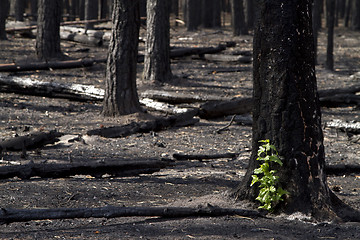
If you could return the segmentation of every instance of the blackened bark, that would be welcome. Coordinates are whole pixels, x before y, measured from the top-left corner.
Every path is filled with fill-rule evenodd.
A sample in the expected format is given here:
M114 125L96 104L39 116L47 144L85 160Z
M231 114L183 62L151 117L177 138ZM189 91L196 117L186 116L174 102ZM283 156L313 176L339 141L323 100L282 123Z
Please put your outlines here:
M98 0L85 0L85 20L90 20L97 19L98 17ZM86 23L85 25L85 29L94 29L94 23Z
M313 17L312 25L313 29L314 41L315 59L316 63L317 63L317 55L318 37L318 32L321 28L321 1L324 1L322 0L314 0L313 5L312 17Z
M325 65L326 69L333 70L334 68L334 59L333 55L334 39L334 35L335 15L335 10L336 0L327 0L326 4L327 14L327 25L328 29L327 38L327 50L326 61Z
M344 21L344 25L345 27L349 27L350 16L352 4L352 0L346 0L346 7Z
M352 30L360 31L360 1L358 0L353 0L352 3L353 3L352 12L352 17L351 26Z
M138 48L139 29L140 25L139 6L139 1L118 0L113 1L112 29L112 33L109 45L106 75L105 95L102 114L105 116L116 116L128 114L141 111L136 85L136 72Z
M220 1L216 0L202 0L202 8L201 12L202 20L201 20L203 28L216 28L221 27L221 12L220 14L221 9L219 5Z
M16 21L24 21L24 17L23 14L24 16L25 6L25 0L15 0L15 17Z
M9 1L7 0L0 0L0 6L1 4L0 13L0 40L5 40L7 39L5 27L7 15L8 15L9 5Z
M53 58L61 57L60 40L60 33L59 35L61 18L62 0L39 0L38 18L37 25L36 48L36 54L38 59L45 60Z
M251 179L254 169L258 167L259 163L256 159L259 146L259 140L268 139L277 147L280 156L282 156L284 165L278 169L280 185L291 193L278 207L287 213L300 212L319 218L327 218L334 215L329 209L331 205L330 194L324 171L325 162L320 107L316 84L314 48L311 19L311 0L272 0L270 1L259 1L260 18L255 29L254 42L254 57L253 128L252 153L248 169L243 181L235 193L238 198L254 200L258 193L256 189L250 187Z
M150 81L157 82L165 82L171 80L172 76L170 65L170 33L169 12L170 2L167 0L147 0L147 23L146 44L144 66L143 78Z
M100 19L106 19L108 16L108 12L109 8L107 2L107 0L100 0Z
M30 0L31 10L32 17L33 21L37 21L37 17L38 5L38 0Z
M193 31L197 30L197 29L200 24L199 12L200 8L199 1L197 0L187 0L186 2L187 6L186 8L186 12L185 16L186 16L185 20L187 29L187 31Z
M249 29L253 29L254 28L255 18L255 2L257 1L251 0L246 0L246 17L247 21L246 22Z
M231 5L232 23L233 35L235 36L244 35L248 34L248 30L245 21L244 9L243 0L231 0Z

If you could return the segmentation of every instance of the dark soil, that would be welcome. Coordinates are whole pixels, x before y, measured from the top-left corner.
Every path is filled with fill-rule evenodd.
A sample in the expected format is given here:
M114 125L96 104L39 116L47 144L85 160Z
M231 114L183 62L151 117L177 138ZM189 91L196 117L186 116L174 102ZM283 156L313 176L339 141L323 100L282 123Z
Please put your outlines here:
M100 178L82 175L58 179L47 179L33 178L27 181L16 178L0 181L0 208L53 208L100 207L109 205L120 206L195 206L208 204L224 207L253 208L249 204L235 201L227 195L238 185L245 172L251 149L251 127L234 124L220 134L215 131L228 124L231 116L210 120L202 120L193 126L173 128L158 132L141 133L122 138L109 139L96 136L87 136L85 131L105 126L121 125L135 121L144 121L163 114L151 111L111 119L100 116L101 102L81 102L5 93L0 93L0 138L5 139L35 131L57 130L68 135L81 136L78 140L49 145L35 151L28 151L25 159L17 152L6 152L1 160L0 166L41 162L52 163L85 162L108 162L120 159L147 159L155 157L172 158L173 153L196 154L211 154L239 152L239 157L235 159L221 159L201 161L177 161L175 165L155 173L125 178L104 176ZM360 223L316 222L308 216L294 214L281 216L269 215L269 219L234 216L169 219L157 218L132 217L109 219L77 219L33 221L0 226L0 239L296 239L360 239ZM252 66L248 64L236 64L209 62L193 57L172 60L173 81L162 86L155 86L141 80L142 64L139 64L138 85L139 93L148 89L161 89L203 96L214 95L219 97L252 96ZM319 89L339 88L359 84L359 79L349 77L360 69L360 33L340 29L336 29L335 50L335 72L324 70L326 35L320 32L317 74ZM189 46L216 46L223 41L235 41L237 46L224 51L252 50L252 36L232 37L230 30L204 30L187 33L181 26L171 30L171 44L176 47ZM11 74L5 72L1 75L12 75L46 81L89 84L104 88L105 64L99 64L89 68L26 72ZM350 137L346 133L324 127L327 164L332 165L341 163L360 164L359 135ZM10 40L0 42L0 63L35 61L34 50L35 40L8 36ZM328 176L328 184L343 201L360 210L360 176L355 174L340 176ZM106 57L107 47L95 48L71 42L62 42L62 51L71 58ZM360 110L357 105L335 108L322 108L323 122L338 119L349 121L359 121ZM216 70L240 68L238 72L221 73Z

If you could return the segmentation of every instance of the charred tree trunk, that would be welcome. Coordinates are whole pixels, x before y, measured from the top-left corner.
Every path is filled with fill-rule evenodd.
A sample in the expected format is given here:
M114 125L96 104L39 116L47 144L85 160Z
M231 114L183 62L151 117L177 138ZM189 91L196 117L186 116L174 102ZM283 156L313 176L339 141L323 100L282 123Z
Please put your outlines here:
M352 0L346 0L346 7L345 11L344 24L345 27L349 27L350 16L352 4Z
M235 36L244 35L248 34L248 30L245 21L244 9L243 0L231 0L231 5L232 23L233 35Z
M32 19L33 21L37 21L37 16L38 4L38 0L30 0L31 9Z
M39 0L38 19L37 25L36 48L36 54L38 59L45 60L53 58L61 57L60 40L60 26L61 18L62 0Z
M251 0L246 0L246 20L247 26L249 29L253 29L254 28L255 18L255 3L253 3L257 1Z
M85 0L85 20L90 20L97 19L98 17L98 0ZM90 22L85 24L85 29L94 29L94 23Z
M170 65L170 25L169 18L170 2L167 0L147 0L147 22L146 45L146 50L145 54L144 67L143 78L150 81L155 82L166 82L172 79L172 75Z
M5 40L7 39L5 27L7 15L8 15L9 5L9 4L8 0L0 0L0 6L1 4L0 13L0 40Z
M113 5L112 26L112 33L109 46L106 74L105 94L102 114L106 116L116 116L128 114L141 111L136 85L136 72L138 48L139 29L140 25L139 4L132 1L124 0L116 0Z
M23 17L25 10L25 0L15 0L15 20L18 21L24 21L24 15Z
M200 20L198 12L199 12L200 8L199 1L197 0L187 0L186 2L187 6L186 8L186 12L185 16L186 16L185 20L187 29L187 31L196 31L200 24Z
M201 12L202 18L201 23L202 21L202 26L205 28L217 28L221 27L221 20L220 7L218 6L219 2L218 0L202 0Z
M254 169L259 167L259 161L256 161L259 144L259 140L268 139L277 147L280 156L284 157L283 161L284 165L278 169L280 185L291 194L277 207L287 213L300 212L312 215L317 218L328 218L334 215L331 208L331 192L328 188L324 171L325 161L321 120L320 105L317 91L315 71L314 44L311 20L311 0L273 0L271 1L259 1L260 18L255 29L254 44L254 59L253 128L252 153L248 169L243 181L235 193L238 198L254 200L258 194L258 190L250 186Z
M327 18L327 25L328 29L327 40L327 50L326 61L325 65L326 69L333 71L334 69L334 59L333 55L334 39L334 35L335 15L335 9L336 1L334 0L327 0L326 4Z
M314 42L315 56L315 60L317 64L317 55L318 37L318 32L321 28L321 1L323 0L314 0L313 5L312 17L313 17L312 27L313 27Z
M352 17L351 26L352 30L360 31L360 1L358 0L353 0L352 3L353 3L352 12Z

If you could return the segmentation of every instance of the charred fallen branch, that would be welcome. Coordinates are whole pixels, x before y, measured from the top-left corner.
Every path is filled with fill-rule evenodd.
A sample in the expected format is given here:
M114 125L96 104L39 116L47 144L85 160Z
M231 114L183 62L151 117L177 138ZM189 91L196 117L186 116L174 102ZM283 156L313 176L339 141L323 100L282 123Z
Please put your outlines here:
M59 98L65 98L73 100L82 101L99 101L103 100L104 90L95 87L91 85L73 84L67 84L51 82L45 82L29 79L31 78L23 78L12 76L6 76L0 75L0 92L6 92L17 93L31 95Z
M165 129L169 127L178 127L182 126L191 125L196 123L200 120L192 118L197 114L197 110L193 110L188 112L171 116L158 118L157 119L143 122L133 122L129 124L121 126L106 127L87 131L87 135L98 135L103 137L112 138L125 137L135 133L144 133L152 131L159 131Z
M51 178L61 178L79 175L90 175L94 177L101 177L105 174L118 177L131 176L135 176L139 174L150 174L168 166L169 166L173 163L169 160L148 159L150 160L118 160L114 163L97 163L81 164L77 163L67 164L50 164L44 163L40 164L30 163L25 165L7 166L0 167L0 179L4 179L16 177L23 179L28 179L32 177Z
M359 174L360 172L360 165L356 164L337 164L335 165L329 165L325 167L326 174L329 175L338 175L353 174Z
M232 153L216 154L178 154L176 153L172 156L177 160L198 160L200 161L208 159L214 159L229 158L233 159L237 157L240 154L236 153Z
M204 54L204 56L203 56L205 60L221 62L228 62L241 63L248 64L252 62L252 57L248 56L234 55L216 54Z
M321 106L326 107L340 107L352 105L359 105L360 107L360 95L350 94L352 93L348 93L346 94L338 94L330 96L321 97L320 99L321 103Z
M193 110L189 108L182 108L166 103L157 101L150 98L143 98L139 100L141 104L146 106L149 110L150 109L154 110L171 114L179 114L187 112Z
M172 104L187 103L204 102L209 101L224 100L216 96L210 96L202 97L198 95L191 94L187 94L179 92L164 91L158 90L148 90L146 91L141 93L140 96L144 98L149 98L164 102L165 102Z
M199 117L207 119L214 118L228 115L239 114L243 114L251 112L253 103L252 98L234 98L234 99L223 101L210 101L200 106Z
M325 124L326 127L335 128L340 130L344 132L355 134L360 134L360 122L346 122L338 119L334 119L334 120L327 122Z
M43 146L48 144L52 144L58 141L59 141L59 137L63 135L63 134L58 132L54 130L55 131L45 132L35 132L28 135L15 137L7 140L0 141L0 152L3 151L23 151L35 149L43 147Z
M0 209L0 224L8 224L14 222L23 222L35 220L58 219L91 218L107 218L130 217L136 216L151 217L178 218L193 217L214 217L218 216L235 215L246 217L265 217L257 211L231 208L222 208L209 205L206 207L191 208L181 207L121 207L109 206L97 208L69 208L47 209L8 209L4 208Z
M25 63L19 64L12 63L10 64L0 64L0 72L9 72L30 71L41 70L62 69L77 68L88 67L92 66L96 63L105 63L107 59L79 59L77 60L58 61L40 62Z

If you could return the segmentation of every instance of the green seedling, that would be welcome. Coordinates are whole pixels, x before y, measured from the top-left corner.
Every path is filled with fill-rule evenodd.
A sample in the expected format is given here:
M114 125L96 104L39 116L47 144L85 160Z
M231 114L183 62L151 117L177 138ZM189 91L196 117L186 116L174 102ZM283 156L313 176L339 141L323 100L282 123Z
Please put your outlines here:
M277 186L279 177L274 174L278 171L270 169L270 162L276 163L282 166L283 164L274 145L271 145L269 139L264 140L260 140L260 142L265 143L259 147L258 152L258 156L257 160L263 162L260 167L254 170L254 175L252 175L252 181L250 186L252 186L256 183L260 182L259 189L260 187L259 194L256 199L256 200L260 201L263 205L258 208L265 209L271 212L278 202L283 200L282 196L290 193L285 190Z

